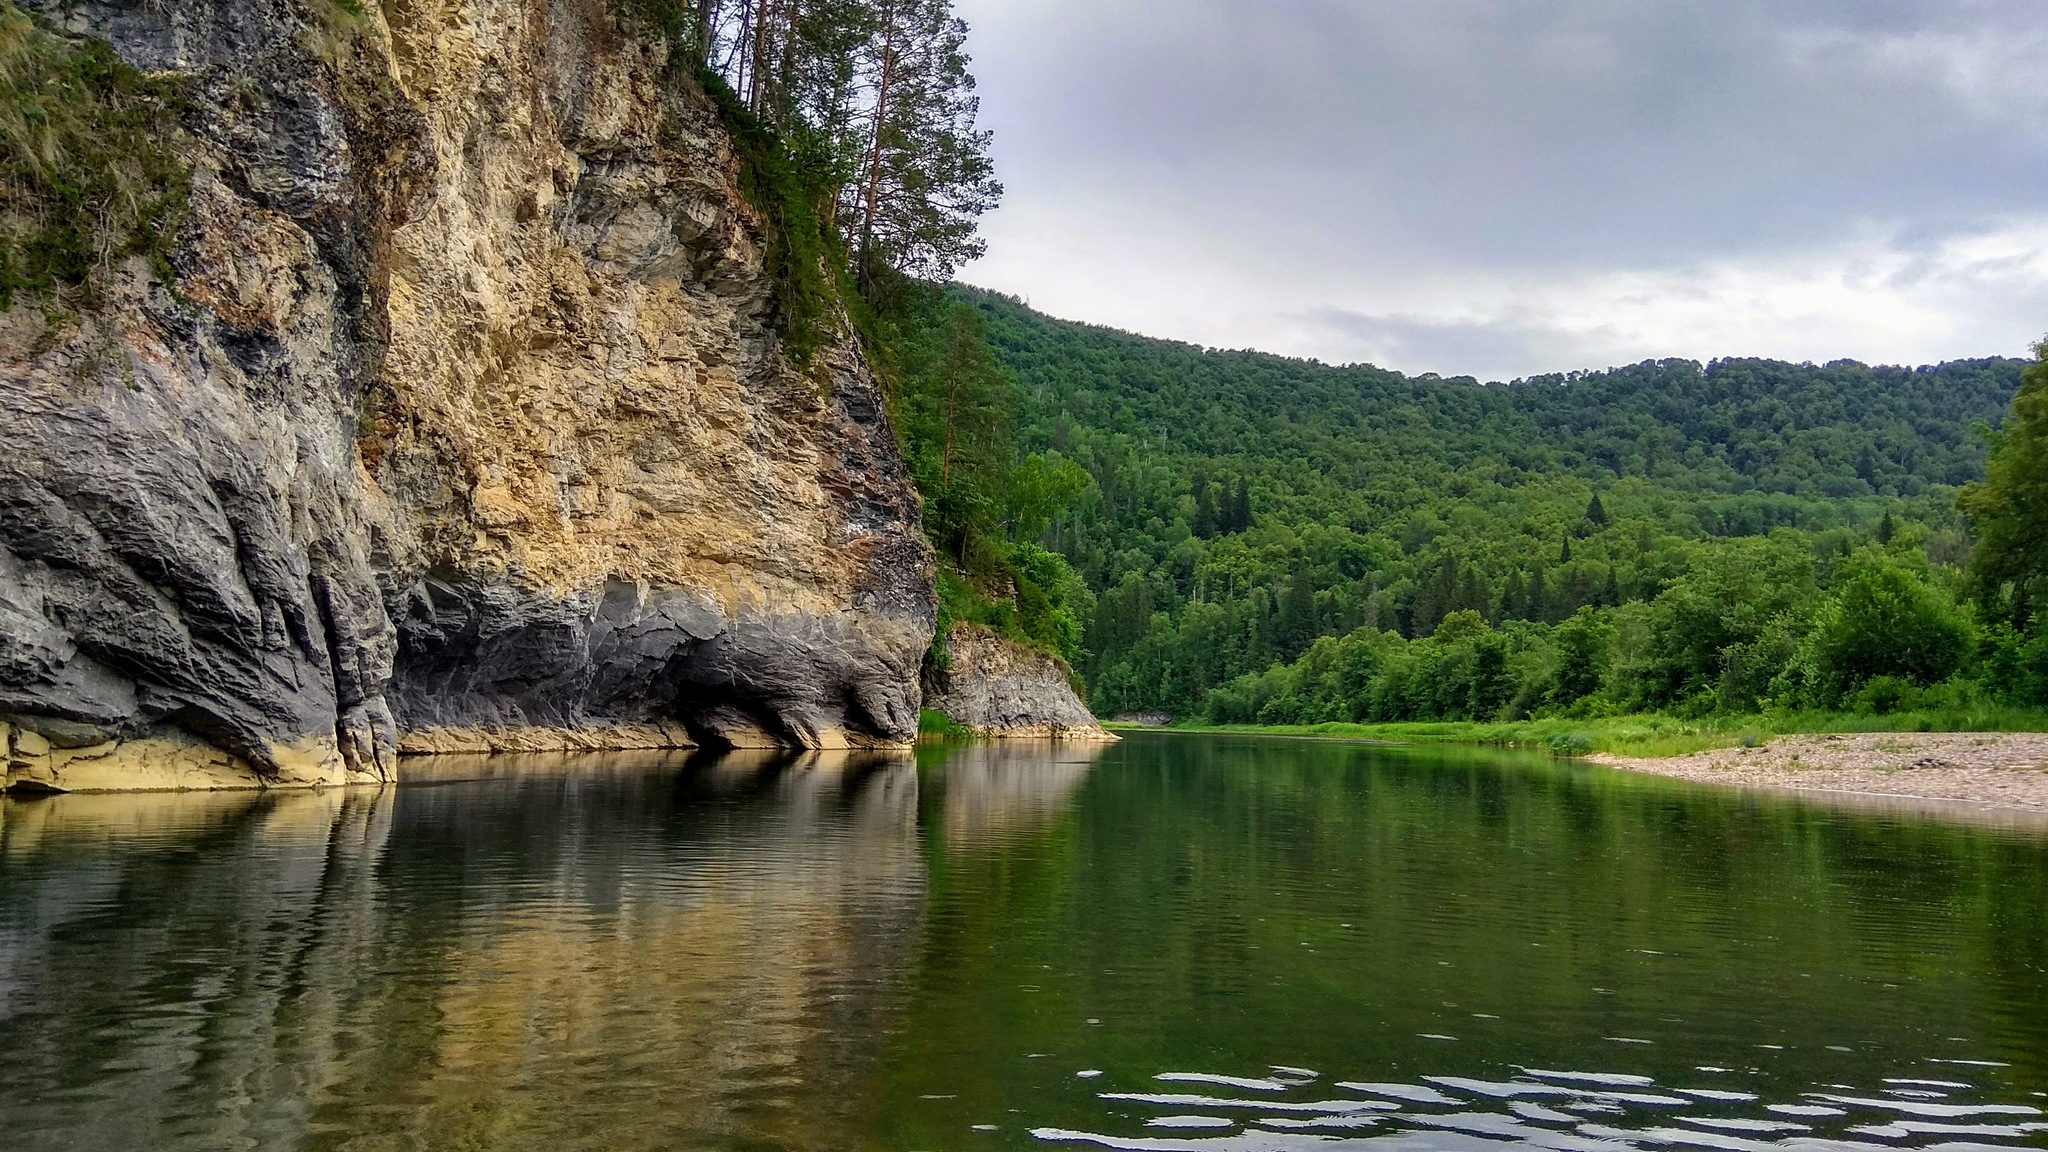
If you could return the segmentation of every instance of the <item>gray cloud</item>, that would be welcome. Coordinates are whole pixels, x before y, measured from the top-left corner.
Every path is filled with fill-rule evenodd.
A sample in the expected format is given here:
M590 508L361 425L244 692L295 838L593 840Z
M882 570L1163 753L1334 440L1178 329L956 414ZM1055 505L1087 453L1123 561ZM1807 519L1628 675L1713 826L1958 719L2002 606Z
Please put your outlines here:
M1529 319L1478 321L1441 320L1414 316L1378 316L1338 309L1323 309L1306 312L1300 317L1306 324L1329 331L1336 346L1352 350L1347 359L1374 364L1457 364L1459 374L1486 380L1511 379L1520 374L1520 366L1532 362L1568 363L1590 345L1614 343L1613 333L1573 333Z
M1251 335L1305 354L1341 353L1364 338L1328 316L1350 313L1423 328L1371 339L1460 365L1492 362L1532 372L1658 342L1657 324L1626 316L1516 321L1511 295L1637 275L1643 292L1684 294L1687 270L1753 264L1790 283L1835 260L1843 282L1858 279L1857 261L1882 263L1896 280L1862 287L1893 309L1936 280L1944 306L1960 309L1956 246L1985 235L2017 235L2048 216L2048 30L2035 3L2006 0L1437 0L1412 3L1298 0L963 0L1010 204L990 222L991 256L966 276L1059 307L1100 308L1105 279L1129 279L1099 319L1216 344ZM1953 347L1982 326L1958 323L1946 344L1928 311L1927 356L2017 350L2048 315L2024 332L1995 333L1996 347ZM1804 331L1859 340L1854 292L1828 291L1841 324L1817 315ZM1789 337L1766 324L1740 353L1770 352ZM1522 303L1538 314L1580 307L1557 296ZM2026 266L2038 253L2014 250L2000 258Z

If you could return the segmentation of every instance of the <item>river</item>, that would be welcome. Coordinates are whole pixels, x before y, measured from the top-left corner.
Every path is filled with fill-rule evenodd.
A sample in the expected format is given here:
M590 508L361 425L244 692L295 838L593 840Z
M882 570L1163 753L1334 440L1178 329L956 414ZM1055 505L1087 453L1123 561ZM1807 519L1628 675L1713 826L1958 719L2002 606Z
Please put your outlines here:
M1826 1150L2048 1147L2048 832L1729 792L1512 753L1141 733L1116 746L934 745L911 757L594 756L412 761L397 788L316 793L69 796L0 799L0 1147L122 1149L1293 1149Z

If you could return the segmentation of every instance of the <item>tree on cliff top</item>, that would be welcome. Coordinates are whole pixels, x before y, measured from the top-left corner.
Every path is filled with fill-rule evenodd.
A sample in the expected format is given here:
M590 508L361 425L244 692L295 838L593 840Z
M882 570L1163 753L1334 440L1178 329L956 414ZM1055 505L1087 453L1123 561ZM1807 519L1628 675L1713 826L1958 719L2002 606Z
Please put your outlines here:
M841 224L854 240L854 256L864 284L871 283L877 263L921 280L943 282L959 265L980 255L984 246L977 234L979 216L994 206L1002 192L989 156L990 133L976 128L978 101L964 48L967 25L951 13L949 0L882 0L877 35L870 38L867 71L872 77L872 97L858 183L842 199Z
M995 205L1002 192L989 155L991 133L977 128L978 102L965 48L967 26L952 10L951 0L644 0L666 34L685 40L695 61L723 82L752 116L781 136L793 151L824 157L807 167L814 175L821 216L829 216L863 291L872 291L891 272L931 282L945 282L958 265L981 254L977 219Z

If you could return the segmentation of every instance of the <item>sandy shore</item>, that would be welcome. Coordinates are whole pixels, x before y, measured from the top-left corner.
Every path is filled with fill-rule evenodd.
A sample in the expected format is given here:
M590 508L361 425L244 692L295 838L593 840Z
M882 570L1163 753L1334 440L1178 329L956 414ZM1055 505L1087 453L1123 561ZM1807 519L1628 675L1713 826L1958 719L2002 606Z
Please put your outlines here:
M2048 733L1877 733L1779 737L1758 748L1729 748L1659 759L1600 754L1587 759L1615 768L1694 781L1748 788L1931 802L1931 809L1966 807L2048 815Z

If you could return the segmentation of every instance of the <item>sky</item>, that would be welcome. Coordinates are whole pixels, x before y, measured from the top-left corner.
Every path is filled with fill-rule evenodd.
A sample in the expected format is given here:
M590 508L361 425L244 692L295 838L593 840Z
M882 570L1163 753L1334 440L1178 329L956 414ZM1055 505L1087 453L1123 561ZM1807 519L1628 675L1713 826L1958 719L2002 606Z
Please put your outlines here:
M2026 351L2048 328L2048 4L2023 0L959 0L1006 199L983 223L989 251L957 278L1024 298L1041 312L1194 343L1493 380L1666 357L1752 356L1913 364Z

